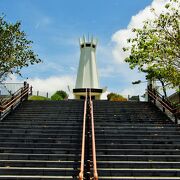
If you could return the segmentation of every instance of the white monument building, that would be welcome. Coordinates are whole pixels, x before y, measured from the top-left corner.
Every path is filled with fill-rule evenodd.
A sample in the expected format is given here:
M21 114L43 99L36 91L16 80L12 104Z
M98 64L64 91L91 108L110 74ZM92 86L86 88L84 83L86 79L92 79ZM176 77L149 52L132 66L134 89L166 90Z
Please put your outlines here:
M91 94L93 99L100 99L101 93L102 95L102 90L99 86L99 79L96 62L96 53L97 39L96 39L92 37L91 40L86 40L84 36L83 38L80 38L80 58L78 71L77 76L75 89L73 89L73 93L75 97L75 99L83 99L85 96L86 89L91 89Z

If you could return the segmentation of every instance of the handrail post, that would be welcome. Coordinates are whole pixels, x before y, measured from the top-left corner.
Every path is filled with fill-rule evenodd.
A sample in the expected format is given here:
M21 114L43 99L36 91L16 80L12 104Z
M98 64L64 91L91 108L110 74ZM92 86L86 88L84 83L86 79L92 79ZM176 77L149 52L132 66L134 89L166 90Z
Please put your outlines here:
M176 112L177 114L177 108L174 113L175 123L176 124L178 124L178 120L177 116Z
M13 103L10 108L10 111L12 114L13 110ZM11 100L15 99L14 98L14 94L12 94Z
M32 92L33 87L31 85L30 90L30 95L32 95L33 91Z
M149 93L150 92L152 92L152 84L150 84L147 86L148 94L148 102L151 102L152 98Z
M23 99L22 95L24 90L25 90L25 85L22 89L21 87L20 96L21 96L20 100L22 103Z
M25 95L25 100L28 100L29 94L29 84L26 84L27 92L26 97Z
M27 82L25 80L24 83L24 89L27 85Z
M157 90L153 89L154 101L154 105L156 105L156 91Z
M162 97L162 101L164 102L165 101L165 97L163 95ZM163 112L165 112L165 108L163 106Z

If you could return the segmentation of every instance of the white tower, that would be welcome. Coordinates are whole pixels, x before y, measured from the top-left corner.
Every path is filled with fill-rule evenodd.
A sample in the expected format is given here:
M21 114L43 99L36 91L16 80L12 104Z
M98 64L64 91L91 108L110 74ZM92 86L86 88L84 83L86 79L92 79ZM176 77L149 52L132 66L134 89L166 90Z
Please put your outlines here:
M76 99L84 98L86 89L91 89L92 95L92 97L96 99L100 99L100 96L102 92L102 89L100 89L99 84L99 80L97 68L96 63L96 52L97 40L92 37L91 40L86 41L85 37L84 37L80 39L80 50L81 50L80 54L80 58L78 71L77 76L75 89L73 89L73 93L74 93Z

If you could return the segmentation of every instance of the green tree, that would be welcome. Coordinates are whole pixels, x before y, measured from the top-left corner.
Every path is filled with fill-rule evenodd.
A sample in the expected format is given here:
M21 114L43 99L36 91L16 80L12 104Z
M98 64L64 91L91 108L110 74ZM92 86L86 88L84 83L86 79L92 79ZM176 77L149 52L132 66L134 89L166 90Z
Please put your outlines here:
M158 15L156 14L155 9L151 9L153 14L155 15L155 20L148 20L144 22L143 28L135 28L132 30L135 34L135 38L132 38L127 40L130 45L130 47L123 48L124 51L130 51L130 55L124 60L129 64L131 69L133 69L137 66L140 71L147 73L147 79L151 79L154 78L159 80L164 87L166 83L167 84L173 87L179 86L180 78L180 18L180 4L179 0L170 0L165 6L165 11Z
M21 75L20 71L23 67L31 65L37 63L41 62L41 61L38 57L33 51L31 45L33 42L27 39L25 32L20 29L21 27L21 23L19 22L14 23L16 24L5 22L4 17L0 17L0 81L4 80L8 74L17 74Z
M51 100L63 100L68 98L68 94L64 91L62 90L58 90L60 91L56 91L51 97Z

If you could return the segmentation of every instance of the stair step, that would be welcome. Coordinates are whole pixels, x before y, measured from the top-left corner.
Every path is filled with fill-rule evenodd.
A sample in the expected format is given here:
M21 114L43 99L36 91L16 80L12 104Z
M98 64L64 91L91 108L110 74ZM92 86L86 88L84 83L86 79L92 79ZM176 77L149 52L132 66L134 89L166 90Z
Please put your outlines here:
M12 159L17 160L51 160L68 161L79 161L80 156L81 155L77 153L75 154L69 154L71 153L67 154L39 154L23 153L0 153L0 159L3 160L8 160Z
M145 169L127 168L115 168L111 169L107 168L98 168L98 172L99 176L130 176L128 175L134 176L138 176L142 177L147 176L161 176L170 177L168 176L180 177L180 169L173 169L175 168L168 169L170 168L164 169L155 169L151 168Z
M108 136L112 135L112 136L116 134L124 134L135 135L133 134L138 135L149 135L147 134L151 135L155 134L162 135L179 135L180 133L179 131L156 131L158 130L151 131L136 131L138 130L134 131L136 130L130 131L123 130L119 131L106 131L102 130L100 131L96 131L96 128L95 131L98 137L99 133L100 135L104 134L105 135L110 135Z
M126 155L143 155L141 154L149 155L147 154L152 155L159 155L157 154L162 155L162 154L165 155L180 155L180 149L97 149L97 156L100 155L104 155L102 154L108 155L106 154L111 155L123 155L121 154Z
M144 143L140 144L134 143L123 144L119 143L115 143L111 142L113 143L108 144L110 143L102 144L104 143L100 144L101 143L96 144L97 149L104 149L113 148L117 149L115 148L124 149L133 149L135 146L138 150L138 148L143 149L180 149L180 144L172 144L172 142L168 144L167 144L163 142L151 144L149 143Z
M70 146L76 145L81 141L77 140L66 139L54 138L56 139L52 138L47 138L49 139L43 138L28 138L24 139L20 139L19 141L17 140L13 141L13 139L8 140L10 139L2 140L5 142L3 143L4 142L0 143L1 144L6 144L4 143L8 144L8 141L10 145L11 143L14 144L14 143L18 144L18 142L23 144L23 142L26 143L36 143L34 144L41 143L49 143L60 144L60 142L63 146L63 144L67 147L69 144L70 142Z
M180 150L178 149L97 149L97 156L100 155L180 155ZM23 152L24 153L47 154L58 154L62 153L62 154L66 153L70 153L74 152L74 153L78 151L80 154L80 147L75 147L75 145L70 144L66 144L70 147L72 146L73 147L69 149L67 148L38 148L35 147L31 148L22 148L12 147L0 147L0 153L19 153Z
M59 141L48 142L45 140L47 142L42 142L41 144L38 140L34 140L34 142L28 139L20 139L19 141L11 139L13 140L10 141L0 142L0 146L3 147L17 147L30 148L34 148L56 148L54 147L61 148L63 145L63 148L68 147L68 149L70 145L68 144L78 145L75 143L82 143L78 140L68 139L59 139ZM99 144L96 146L98 150L99 149L132 149L136 147L136 149L170 149L179 150L180 148L180 144L158 144L159 143L153 144L116 144L110 143L112 144Z
M55 161L51 161L35 160L0 160L0 167L50 167L48 168L52 167L71 168L79 168L80 166L80 162L70 161L58 161L60 160Z
M69 133L65 134L63 134L57 133L59 134L53 133L51 133L49 134L45 132L46 133L42 132L44 133L38 132L30 132L29 134L27 133L13 133L13 137L12 134L8 133L4 133L0 132L0 135L1 139L4 139L4 137L8 137L12 139L15 138L15 139L21 137L22 140L22 137L27 137L25 136L32 138L33 138L33 136L41 138L42 135L42 138L46 138L47 140L47 137L50 138L54 137L52 138L58 137L56 138L62 137L60 138L72 137L70 138L75 137L73 138L80 137L78 136L82 133L80 131L77 135L77 132L73 132L68 134Z
M38 180L46 179L49 180L47 179L56 180L65 180L63 179L67 180L70 180L75 179L71 176L39 176L35 175L31 176L15 175L0 175L0 179L7 180L35 180L33 179Z
M180 155L145 155L141 154L143 155L98 155L97 158L98 161L106 160L115 161L113 160L122 161L138 161L136 160L145 161L171 161L171 160L175 162L177 161L178 163L180 160Z
M63 175L61 176L77 176L79 172L79 170L78 169L70 168L46 168L42 167L44 168L37 167L39 168L33 167L0 167L0 175L39 175L43 176L50 175L56 176L55 175L59 176Z
M111 169L113 168L117 169L115 168L134 168L132 167L141 168L159 168L157 169L164 168L180 168L180 162L172 162L168 161L170 162L162 161L151 161L153 162L149 161L98 161L97 163L97 167L100 168L107 168L107 167Z
M22 153L20 152L26 153L45 154L62 154L60 153L64 154L73 153L79 152L80 154L80 147L75 147L75 145L68 144L66 145L70 145L69 147L73 146L71 147L73 148L61 148L63 147L59 148L24 148L20 147L22 148L4 147L0 147L0 153Z
M29 129L31 128L27 129L7 129L3 128L5 129L0 129L1 133L3 132L4 133L25 133L23 134L30 133L38 133L36 132L41 133L51 133L55 134L53 133L62 134L70 134L71 132L73 133L77 133L77 131L77 130L69 130L71 129L66 130L62 129L63 130L51 129L53 130L43 129L31 129L33 128ZM80 133L81 133L81 129L79 130L78 131Z
M99 141L99 143L103 142L101 143L111 144L111 143L115 145L116 144L122 144L120 143L125 144L151 144L149 143L154 144L180 144L180 139L159 139L161 138L155 139L106 139L104 138L103 140L99 139L96 137L96 142L98 143Z
M18 126L14 125L2 125L0 126L0 130L3 129L16 129L14 128L23 129L32 129L30 128L37 129L80 129L80 125L82 124L76 125L78 124L70 126L65 126L59 125L61 126L55 125L56 126L45 125L41 124L43 125L30 124L32 125L16 125Z
M180 178L180 177L160 177L158 176L154 177L156 176L152 177L144 176L145 177L133 176L125 176L127 177L123 176L114 177L110 176L105 176L97 178L100 180L179 180Z
M146 133L145 135L139 134L134 134L130 133L124 134L120 133L116 134L105 134L107 135L101 134L97 134L96 132L96 137L102 139L102 140L107 139L125 139L123 138L130 139L156 139L160 138L173 139L180 139L180 135L179 134L175 135L172 135L164 134L165 135L153 133L152 134ZM68 134L63 134L57 133L59 134L53 133L51 133L49 134L45 132L41 133L42 132L35 132L27 134L21 133L13 133L13 135L8 133L4 133L0 132L0 139L2 140L5 138L3 137L8 137L12 139L14 138L15 139L21 137L22 140L22 136L24 137L29 136L33 138L33 136L38 137L38 136L40 137L41 136L46 138L47 137L62 138L69 137L73 137L75 138L82 134L81 133L80 131L77 135L77 132L73 132Z

